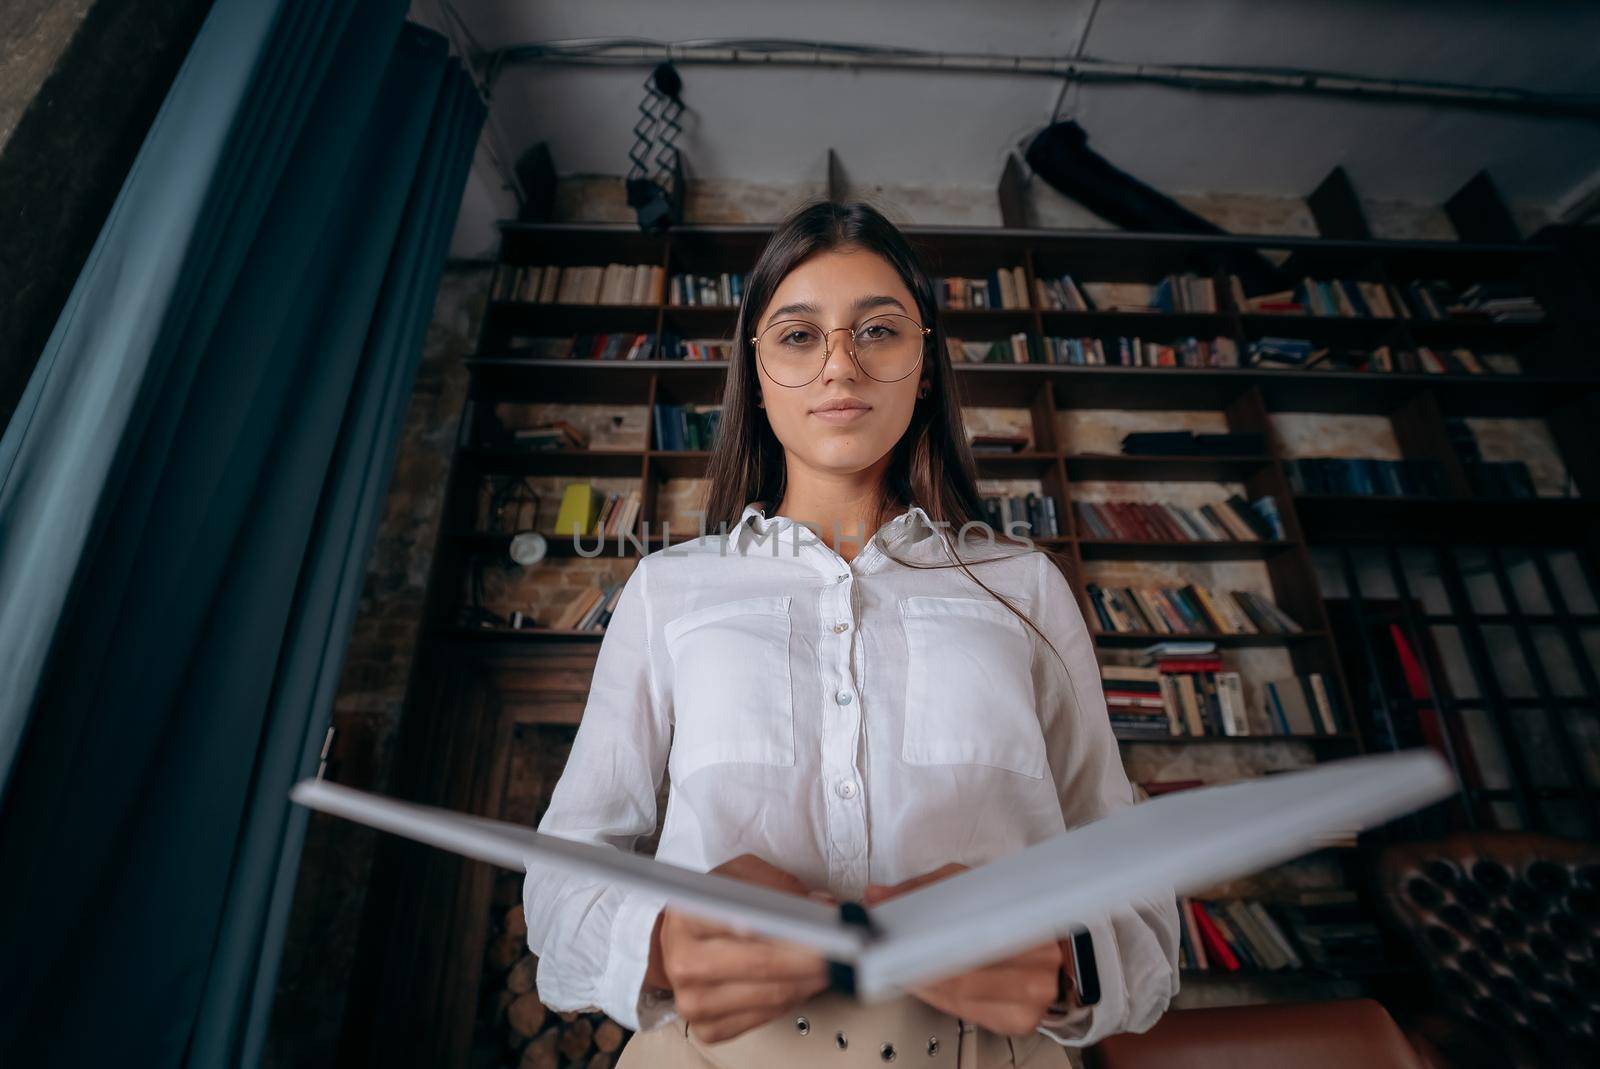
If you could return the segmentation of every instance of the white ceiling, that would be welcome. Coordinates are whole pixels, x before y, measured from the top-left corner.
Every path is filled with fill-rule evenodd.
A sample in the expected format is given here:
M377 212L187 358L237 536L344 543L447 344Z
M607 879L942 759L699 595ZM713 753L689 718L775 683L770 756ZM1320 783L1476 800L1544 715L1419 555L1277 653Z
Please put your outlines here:
M1244 95L1129 84L1085 84L1065 98L1096 150L1128 172L1168 193L1232 193L1302 196L1340 164L1364 198L1438 204L1484 167L1509 199L1559 204L1593 182L1600 167L1600 122L1283 94ZM678 141L693 176L785 184L822 179L828 147L838 150L853 183L994 188L1007 151L1049 122L1062 85L1041 77L811 68L683 66L686 129ZM1313 68L1344 73L1562 92L1600 92L1600 4L1343 0L1101 0L1082 54L1114 61ZM449 0L480 46L487 48L538 41L625 36L664 42L743 37L775 37L916 47L943 51L1068 56L1076 47L1093 0L939 0L760 2L729 0L593 0L535 3L500 0ZM509 67L496 88L492 119L512 153L545 139L561 174L623 174L647 69L564 66ZM440 0L418 0L412 17L435 24L426 11Z

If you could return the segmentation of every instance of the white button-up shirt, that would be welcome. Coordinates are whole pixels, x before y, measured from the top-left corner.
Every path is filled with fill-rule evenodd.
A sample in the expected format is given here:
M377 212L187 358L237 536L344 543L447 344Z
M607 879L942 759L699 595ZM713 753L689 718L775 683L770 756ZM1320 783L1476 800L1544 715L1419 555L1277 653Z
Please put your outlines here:
M919 506L887 522L850 562L789 516L770 516L754 501L733 529L646 554L626 583L600 646L587 704L567 763L538 831L630 849L656 828L658 787L665 770L671 781L656 857L701 872L750 852L843 900L860 898L869 881L891 885L955 861L974 868L1133 802L1110 726L1091 638L1066 578L1044 553L972 539L960 547L973 572L1032 619L1062 655L1067 671L1034 632L957 567L920 569L892 561L949 562L939 534ZM652 931L663 899L534 863L524 883L524 905L540 1000L555 1010L599 1009L630 1030L649 1030L678 1018L673 998L643 988ZM1087 1045L1116 1032L1146 1030L1178 992L1178 913L1171 895L1131 903L1091 924L1102 993L1094 1007L1054 1008L1038 1029L1064 1045Z

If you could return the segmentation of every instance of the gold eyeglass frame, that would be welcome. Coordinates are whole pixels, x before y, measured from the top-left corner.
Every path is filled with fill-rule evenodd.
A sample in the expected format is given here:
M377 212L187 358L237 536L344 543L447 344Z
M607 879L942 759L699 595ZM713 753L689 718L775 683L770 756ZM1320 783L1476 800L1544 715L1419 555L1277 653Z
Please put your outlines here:
M852 360L862 372L875 381L884 382L900 381L914 373L925 355L925 347L919 343L919 361L911 370L893 380L881 380L866 371L857 354L855 337L857 328L853 326L836 327L826 331L816 323L796 317L783 319L769 325L766 329L750 339L758 361L761 361L759 341L761 335L784 323L803 323L816 329L822 337L824 346L824 358L818 365L816 373L807 382L794 386L779 381L768 373L775 383L786 388L802 388L814 381L831 357L831 334L840 330L848 330L852 336L848 351ZM900 313L880 312L866 318L866 322L891 315L917 322L913 319ZM931 327L917 324L921 337L926 338L931 332Z

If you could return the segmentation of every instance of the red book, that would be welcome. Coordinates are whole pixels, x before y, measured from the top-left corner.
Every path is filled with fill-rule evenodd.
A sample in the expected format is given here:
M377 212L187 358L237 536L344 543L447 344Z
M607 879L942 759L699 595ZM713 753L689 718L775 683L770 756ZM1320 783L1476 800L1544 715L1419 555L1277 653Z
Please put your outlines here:
M1437 709L1433 706L1423 668L1399 624L1391 623L1389 628L1410 696L1414 704L1420 730L1427 744L1441 756L1448 759L1449 754ZM1465 732L1458 732L1457 749L1463 777L1470 783L1482 783Z
M1114 502L1109 504L1117 518L1119 530L1124 540L1146 540L1148 536L1143 525L1139 522L1126 502Z
M1240 962L1229 946L1201 901L1191 900L1197 926L1200 930L1207 958L1228 972L1236 972L1240 970Z
M1154 541L1163 540L1161 532L1156 528L1139 503L1129 502L1125 505L1131 522L1137 525L1143 539Z
M1187 540L1181 531L1159 505L1147 502L1143 507L1150 521L1160 532L1165 540L1174 541L1183 541Z
M1223 670L1223 664L1220 656L1211 658L1173 659L1158 659L1158 670L1164 673L1178 673L1219 671Z

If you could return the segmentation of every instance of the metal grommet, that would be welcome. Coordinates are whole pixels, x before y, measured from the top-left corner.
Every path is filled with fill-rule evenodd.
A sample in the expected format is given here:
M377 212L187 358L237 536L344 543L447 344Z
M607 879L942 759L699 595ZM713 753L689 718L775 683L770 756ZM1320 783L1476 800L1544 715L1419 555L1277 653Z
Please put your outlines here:
M884 1062L889 1062L895 1060L897 1056L895 1049L892 1043L884 1043L880 1049L880 1056Z
M838 1048L842 1050L847 1048L847 1039L845 1035L842 1031L838 1031L835 1035L836 1044Z
M940 1046L939 1039L935 1036L930 1036L928 1041L927 1052L930 1056L936 1055Z
M796 1027L800 1034L805 1035L809 1033L809 1020L804 1016L800 1016L795 1020Z

